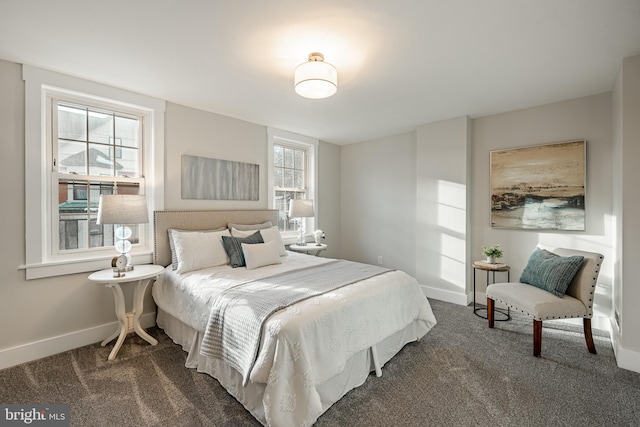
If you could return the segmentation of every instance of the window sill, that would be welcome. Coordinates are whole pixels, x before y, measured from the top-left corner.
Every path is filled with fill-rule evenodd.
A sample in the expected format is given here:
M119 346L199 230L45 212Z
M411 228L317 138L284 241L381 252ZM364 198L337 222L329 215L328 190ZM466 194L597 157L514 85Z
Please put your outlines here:
M282 236L282 240L284 245L287 246L292 244L296 244L298 241L298 235L296 234L293 236ZM304 236L305 241L309 241L310 240L308 239L312 237L309 233Z
M87 259L81 259L70 261L65 261L47 262L36 264L22 265L17 268L20 270L25 270L26 276L26 280L38 279L59 276L97 271L111 267L111 256L102 257ZM133 264L148 264L153 262L153 252L141 252L139 253L131 254L133 259Z

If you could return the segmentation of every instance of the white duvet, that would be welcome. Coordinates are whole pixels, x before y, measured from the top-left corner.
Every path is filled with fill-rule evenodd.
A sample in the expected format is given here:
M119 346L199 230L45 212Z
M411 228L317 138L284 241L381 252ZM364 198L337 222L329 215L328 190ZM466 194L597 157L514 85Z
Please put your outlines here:
M401 271L392 271L301 302L275 313L265 324L258 356L250 376L250 382L266 384L263 401L266 424L272 426L298 426L311 425L323 411L317 388L327 380L342 372L348 359L356 353L368 348L411 324L416 324L417 340L437 323L426 298L415 279ZM292 253L282 258L283 263L251 270L226 266L211 268L178 275L169 267L154 285L153 294L156 303L165 311L198 331L204 332L209 318L209 307L221 291L235 284L269 276L300 267L325 263L328 259Z

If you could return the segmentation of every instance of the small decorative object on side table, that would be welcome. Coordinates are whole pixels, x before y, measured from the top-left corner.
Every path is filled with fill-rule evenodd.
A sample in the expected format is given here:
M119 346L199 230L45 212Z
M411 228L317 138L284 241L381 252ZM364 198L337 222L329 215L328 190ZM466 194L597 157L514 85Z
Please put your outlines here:
M119 277L114 277L113 269L107 269L92 273L88 279L96 283L101 283L112 289L114 295L115 309L120 325L120 328L102 342L100 346L104 346L118 336L115 346L109 354L108 360L114 360L128 332L135 331L139 336L152 345L156 345L158 341L147 333L140 324L140 320L143 310L144 295L148 284L164 270L163 266L155 265L137 265L134 270L128 271ZM133 311L128 313L125 310L125 299L120 284L130 282L137 282L137 284L134 290L133 305Z
M487 247L482 247L482 249L483 255L487 257L486 259L486 263L493 264L497 262L495 261L503 256L503 252L499 245L498 244L494 244L494 245Z
M325 232L320 229L316 229L313 234L316 245L322 245L321 240L325 238Z
M491 271L493 275L493 283L495 283L495 276L496 272L507 272L507 282L510 282L510 266L503 263L488 263L485 261L476 261L472 263L473 271L473 310L476 315L485 319L488 317L477 313L480 311L487 311L487 306L476 306L476 270L486 271L486 285L489 286L489 276ZM508 306L506 310L496 308L495 312L506 316L500 319L495 318L496 321L505 321L510 320L510 310Z
M320 253L328 248L326 244L309 244L302 246L295 244L289 245L290 250L298 252L305 253L309 254L310 252L314 252L317 257Z

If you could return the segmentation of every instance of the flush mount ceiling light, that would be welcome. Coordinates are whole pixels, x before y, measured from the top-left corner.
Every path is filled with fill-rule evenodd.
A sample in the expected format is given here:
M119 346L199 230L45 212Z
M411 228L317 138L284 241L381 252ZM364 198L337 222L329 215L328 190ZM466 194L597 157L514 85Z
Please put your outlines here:
M294 78L294 84L295 90L299 95L307 98L318 99L329 97L336 93L337 89L337 71L335 67L328 63L324 62L324 57L321 53L313 52L308 56L308 62L301 64L296 68Z

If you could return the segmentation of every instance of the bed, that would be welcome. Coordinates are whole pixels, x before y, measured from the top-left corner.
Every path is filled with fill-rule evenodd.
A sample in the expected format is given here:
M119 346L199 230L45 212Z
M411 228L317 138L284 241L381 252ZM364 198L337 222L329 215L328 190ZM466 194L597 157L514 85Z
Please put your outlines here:
M211 375L263 425L275 427L310 426L334 403L351 390L363 384L372 371L381 377L383 365L408 343L420 339L437 323L431 308L415 279L400 271L367 270L373 267L346 261L317 257L286 251L280 242L267 241L268 229L257 232L264 237L264 243L241 245L246 255L246 267L233 268L228 264L202 268L198 265L182 268L190 262L183 241L170 242L169 236L195 236L188 231L212 231L206 239L217 233L227 236L226 226L233 223L234 235L237 227L248 229L240 236L256 235L252 227L267 223L277 224L278 210L237 210L233 211L154 211L154 263L167 267L153 286L152 294L157 306L157 323L173 341L187 352L186 366ZM350 275L337 268L359 267L366 276L354 275L352 282L342 282L333 289L306 296L290 306L273 311L260 326L258 338L255 344L255 356L249 365L236 365L232 359L212 355L211 346L219 341L211 340L215 308L224 297L235 290L253 286L271 286L276 278L304 282L296 274L310 274L319 281L332 282ZM255 255L273 251L275 244L278 248L277 260L258 262L264 257ZM261 299L267 299L265 287L250 290ZM177 252L183 260L182 267L175 270ZM241 336L245 333L232 331L229 336ZM235 239L223 237L225 244Z

